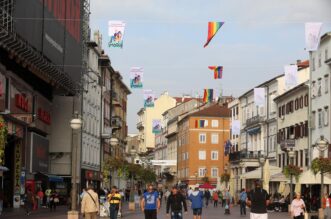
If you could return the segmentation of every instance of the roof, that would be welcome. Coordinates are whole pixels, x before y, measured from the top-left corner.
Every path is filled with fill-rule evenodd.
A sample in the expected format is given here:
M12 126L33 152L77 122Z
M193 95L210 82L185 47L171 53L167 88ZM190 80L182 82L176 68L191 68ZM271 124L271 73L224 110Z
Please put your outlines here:
M302 88L306 88L308 91L308 87L306 86L305 86L308 81L307 81L305 82L304 82L296 86L291 89L280 95L275 98L274 99L275 103L276 102L282 99L290 94L294 93L296 91L300 90Z
M196 100L202 101L202 98L187 97L172 97L176 100L176 104L179 104L187 102L195 99Z
M201 110L193 113L187 116L194 117L230 117L231 115L231 111L227 107L218 105L219 104L214 104Z
M331 37L331 32L328 32L324 34L321 36L321 41L323 41L329 37Z

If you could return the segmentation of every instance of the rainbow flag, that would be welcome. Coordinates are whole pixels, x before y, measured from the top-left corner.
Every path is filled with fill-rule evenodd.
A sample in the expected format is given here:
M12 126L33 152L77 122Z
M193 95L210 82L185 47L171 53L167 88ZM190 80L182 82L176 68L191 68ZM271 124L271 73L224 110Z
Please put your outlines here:
M213 101L213 89L204 89L204 95L203 99L204 103L211 102Z
M205 124L205 120L195 120L195 128L203 128Z
M209 66L208 68L214 71L214 79L221 79L222 77L223 70L223 66Z
M216 34L217 32L221 27L224 23L225 22L208 22L208 32L207 41L204 46L205 47L207 46L212 39Z

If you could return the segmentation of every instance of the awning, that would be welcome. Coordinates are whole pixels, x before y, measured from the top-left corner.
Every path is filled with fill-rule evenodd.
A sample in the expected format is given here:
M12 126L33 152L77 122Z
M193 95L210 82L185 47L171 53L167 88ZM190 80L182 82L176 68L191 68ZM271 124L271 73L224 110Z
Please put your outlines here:
M63 178L59 176L50 174L43 173L39 172L41 174L47 177L48 177L49 182L63 182Z
M247 132L249 135L253 135L261 132L261 128L259 127L254 127L256 128L248 129Z
M8 168L4 166L0 166L0 171L4 171L2 172L6 171L10 171L9 170Z
M299 183L302 184L321 184L321 175L319 173L315 175L313 174L311 170L307 170L302 173L299 178ZM331 180L328 176L324 175L324 184L331 184Z
M273 175L271 175L270 180L270 182L287 182L290 180L281 172Z
M240 176L240 179L261 179L261 169L260 167L252 171L244 173ZM282 171L282 169L278 167L274 166L270 166L269 171L270 171L270 175L274 175L278 173L281 173Z

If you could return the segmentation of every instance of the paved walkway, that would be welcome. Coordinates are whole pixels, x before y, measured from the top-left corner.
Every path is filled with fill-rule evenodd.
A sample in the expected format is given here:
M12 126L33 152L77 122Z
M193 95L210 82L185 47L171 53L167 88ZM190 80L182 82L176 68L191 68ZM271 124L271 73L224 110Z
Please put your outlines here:
M50 219L63 219L67 218L67 207L59 206L56 212L50 212L49 209L41 209L34 212L29 216L25 216L24 209L16 209L8 211L7 209L0 218L16 219L25 218ZM224 208L219 207L217 208L211 206L203 209L203 219L207 219L232 218L236 219L237 218L249 218L249 209L246 216L240 216L239 208L236 206L231 209L231 215L224 215ZM123 218L128 219L144 219L143 215L139 208L138 208L133 212L128 211L127 204L125 204L123 208ZM289 218L288 213L271 212L269 215L269 219ZM158 219L168 219L171 217L167 217L165 213L165 206L163 205L161 210L158 215ZM185 214L183 219L192 219L193 217L191 208L186 216Z

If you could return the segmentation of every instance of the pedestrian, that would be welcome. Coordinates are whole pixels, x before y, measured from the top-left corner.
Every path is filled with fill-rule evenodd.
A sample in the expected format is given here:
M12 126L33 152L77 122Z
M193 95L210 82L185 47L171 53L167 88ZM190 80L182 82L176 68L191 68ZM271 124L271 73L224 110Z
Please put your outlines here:
M118 215L121 210L121 200L122 198L120 193L118 193L117 188L116 186L113 186L111 192L108 196L109 208L110 215L110 219L116 219Z
M164 194L165 200L166 203L167 201L167 200L171 193L170 192L168 188Z
M125 195L123 190L121 189L120 188L119 193L121 196L121 203L125 202L124 201L124 199Z
M203 191L199 191L199 185L197 185L192 193L190 194L189 199L191 202L191 207L193 211L193 218L196 219L201 219L203 203L204 196L202 192Z
M128 190L127 188L125 191L125 201L128 202L129 202L130 192L129 188Z
M49 208L50 206L50 198L52 191L49 187L45 192L46 198L46 207Z
M57 193L55 192L57 191L52 191L50 198L50 205L49 203L50 207L50 211L56 211L56 207L59 202L59 198Z
M268 217L267 211L267 207L269 204L269 196L266 190L263 189L261 185L261 181L256 179L255 184L255 189L251 190L249 194L247 194L247 199L246 204L251 207L250 218L251 219L257 219L255 218L263 219L267 219Z
M42 190L43 189L39 189L38 193L37 191L38 204L38 208L41 208L43 204L44 194Z
M86 193L83 197L81 205L81 212L85 218L86 219L97 219L97 216L99 212L99 199L98 194L94 192L92 185L89 185L87 189Z
M162 201L163 195L164 194L161 188L159 191L159 193L160 205L162 205Z
M34 202L35 204L35 199L34 195L29 187L25 196L25 204L26 214L28 217L31 213L33 208Z
M204 194L205 200L206 208L208 208L209 201L211 197L210 191L207 189L206 189Z
M291 204L291 217L295 219L304 219L304 214L305 204L303 200L301 199L301 195L300 193L296 193L296 198L294 199L293 200Z
M246 215L246 206L247 194L245 188L243 188L240 194L240 200L239 198L240 206L240 215Z
M223 198L225 201L225 210L224 214L230 214L231 200L232 199L230 194L228 190L226 189L225 188Z
M157 215L158 211L160 208L160 202L158 192L153 190L153 185L149 185L147 190L143 195L142 199L141 200L141 209L145 216L145 219L157 219Z
M326 192L325 195L322 200L322 206L324 210L324 218L327 219L331 219L331 199L330 197Z
M218 206L218 202L219 198L218 193L219 192L215 191L214 190L213 195L214 207L217 207Z
M86 193L86 190L87 189L83 188L81 193L80 196L81 201Z
M171 219L182 219L183 217L182 207L184 207L184 211L186 215L187 213L187 206L185 197L180 193L178 191L177 185L172 188L172 192L171 194L168 198L167 200L166 209L167 216L169 216L169 211L171 207L171 213L170 211L171 217Z

